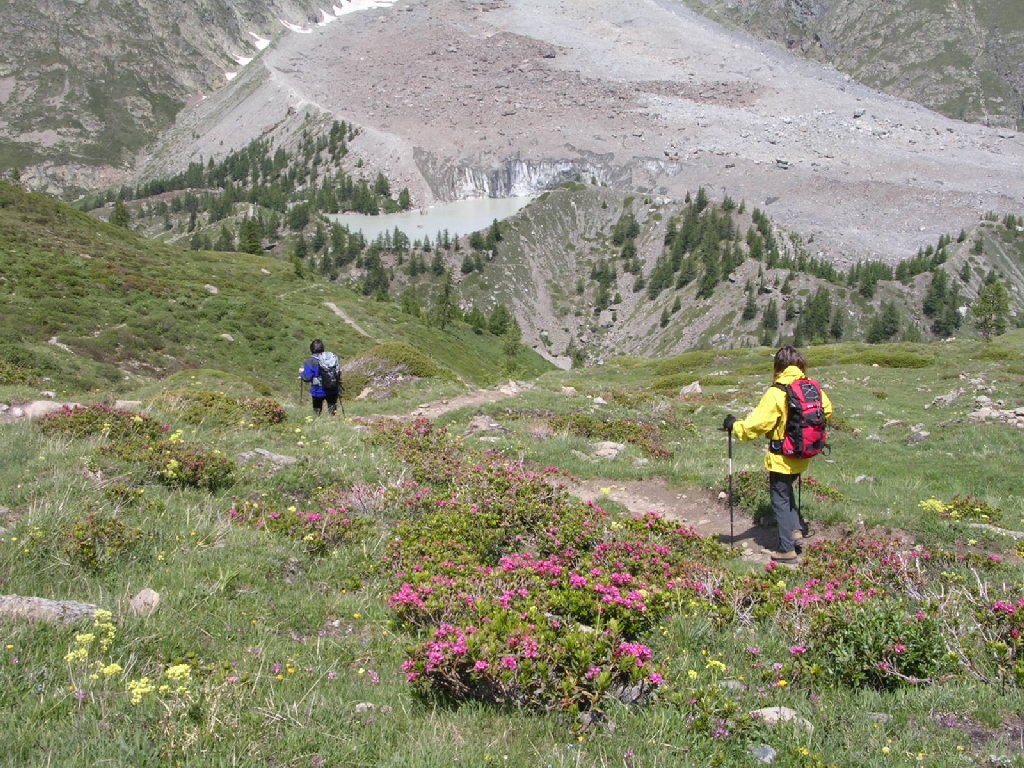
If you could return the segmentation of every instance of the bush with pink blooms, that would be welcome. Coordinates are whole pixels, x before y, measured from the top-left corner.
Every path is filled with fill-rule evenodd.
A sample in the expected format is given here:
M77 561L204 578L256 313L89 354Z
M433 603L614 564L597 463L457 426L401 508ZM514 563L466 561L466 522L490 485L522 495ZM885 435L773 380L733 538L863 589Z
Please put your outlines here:
M343 544L356 541L364 534L370 525L369 521L352 514L343 507L332 507L314 511L300 511L294 505L281 510L261 500L242 500L234 505L227 513L230 522L294 539L302 542L307 552L314 555L323 555Z
M75 405L65 405L59 410L44 416L39 423L40 428L46 435L57 435L69 438L81 438L89 436L100 436L112 441L130 442L158 440L166 428L150 416L123 409L98 404L85 406Z

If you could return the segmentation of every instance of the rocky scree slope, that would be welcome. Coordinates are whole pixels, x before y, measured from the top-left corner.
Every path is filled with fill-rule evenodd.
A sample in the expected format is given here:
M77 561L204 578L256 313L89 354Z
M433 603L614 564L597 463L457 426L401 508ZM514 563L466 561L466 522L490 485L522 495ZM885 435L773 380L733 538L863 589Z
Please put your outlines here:
M690 6L709 17L776 42L815 61L827 63L872 87L919 103L953 118L1020 129L1024 124L1024 11L1016 0L965 0L955 3L931 3L918 0L764 0L685 0Z
M1024 197L1024 140L1015 132L954 121L910 103L865 88L848 77L714 24L678 3L661 0L596 0L473 2L442 0L428 3L414 1L352 15L307 34L285 34L232 83L182 115L141 169L140 179L182 168L190 161L226 153L258 136L290 130L311 111L358 124L362 134L350 149L370 172L384 171L395 188L408 187L416 204L505 191L501 186L537 191L572 174L632 191L677 198L701 186L763 208L777 223L802 235L823 258L845 265L870 257L895 262L952 230L974 225L985 211L1016 211Z
M31 187L57 192L77 188L95 188L118 183L137 150L170 125L181 108L227 83L226 74L239 71L239 58L250 58L285 28L278 19L301 22L317 12L317 4L303 0L199 0L171 3L149 0L103 2L97 0L14 0L0 4L0 168L23 168L22 181Z

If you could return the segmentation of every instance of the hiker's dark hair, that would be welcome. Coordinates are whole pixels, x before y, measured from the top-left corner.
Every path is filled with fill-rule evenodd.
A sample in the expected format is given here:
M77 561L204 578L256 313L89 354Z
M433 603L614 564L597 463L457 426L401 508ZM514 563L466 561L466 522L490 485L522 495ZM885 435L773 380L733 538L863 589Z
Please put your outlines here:
M310 350L311 354L319 354L323 353L325 348L322 339L314 339L310 344Z
M807 362L803 355L794 346L788 345L779 349L775 355L774 360L774 371L775 375L782 373L786 368L792 365L796 366L805 373L807 369Z

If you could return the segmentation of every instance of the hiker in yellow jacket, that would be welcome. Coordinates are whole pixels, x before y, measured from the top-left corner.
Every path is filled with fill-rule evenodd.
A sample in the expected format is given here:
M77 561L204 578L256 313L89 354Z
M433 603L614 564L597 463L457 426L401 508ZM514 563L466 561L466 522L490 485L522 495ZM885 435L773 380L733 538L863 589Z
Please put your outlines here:
M784 346L774 355L773 386L767 390L752 413L743 419L737 419L731 414L725 417L722 428L740 440L752 440L765 435L769 437L769 448L765 456L765 466L769 473L771 505L777 521L779 540L778 549L772 552L772 560L780 562L793 562L797 561L796 540L805 537L794 491L794 482L807 469L810 459L784 456L778 448L785 436L788 405L786 392L775 384L787 385L799 379L806 378L807 363L803 355L793 346ZM822 407L827 421L832 415L832 403L822 390Z

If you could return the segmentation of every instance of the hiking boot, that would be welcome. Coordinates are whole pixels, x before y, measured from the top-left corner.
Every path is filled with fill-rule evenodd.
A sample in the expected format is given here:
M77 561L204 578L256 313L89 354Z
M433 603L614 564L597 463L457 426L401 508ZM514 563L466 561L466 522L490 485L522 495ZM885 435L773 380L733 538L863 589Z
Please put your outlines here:
M799 561L798 554L794 551L783 552L779 551L773 551L770 556L772 561L783 564L797 564Z

